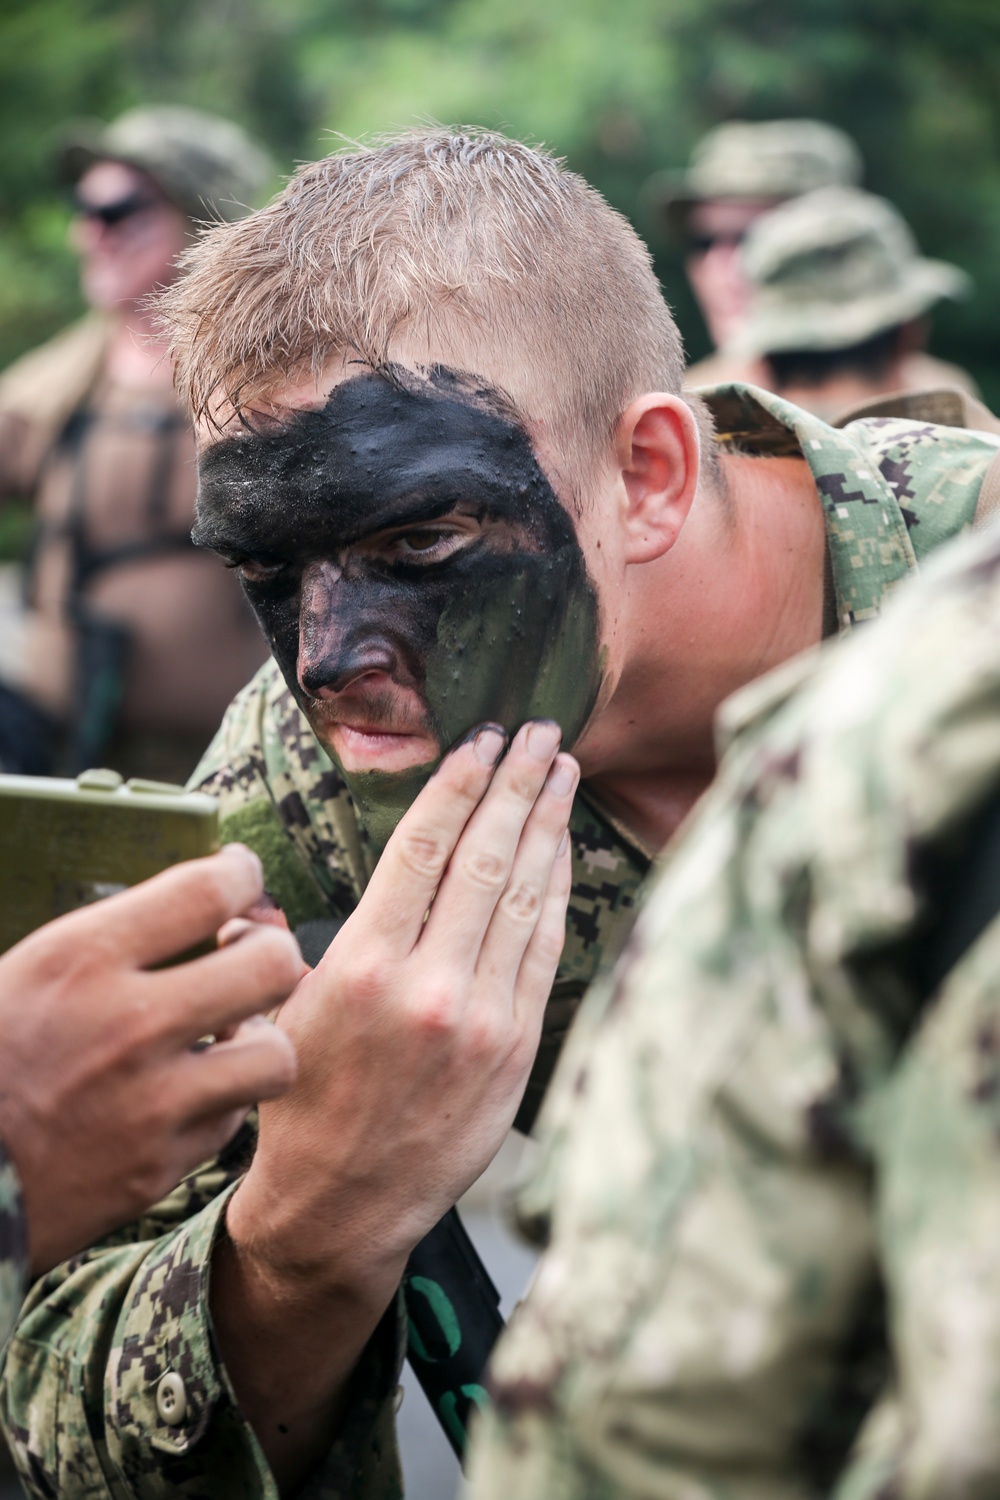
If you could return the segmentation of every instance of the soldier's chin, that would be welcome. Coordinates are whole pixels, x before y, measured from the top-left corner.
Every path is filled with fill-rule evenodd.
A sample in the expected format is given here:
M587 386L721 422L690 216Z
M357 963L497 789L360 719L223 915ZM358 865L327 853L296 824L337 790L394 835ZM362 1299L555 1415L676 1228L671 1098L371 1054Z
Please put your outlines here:
M389 773L405 771L431 763L439 758L440 750L435 738L426 731L406 732L391 731L376 727L355 726L328 722L316 728L317 735L347 773L379 771Z

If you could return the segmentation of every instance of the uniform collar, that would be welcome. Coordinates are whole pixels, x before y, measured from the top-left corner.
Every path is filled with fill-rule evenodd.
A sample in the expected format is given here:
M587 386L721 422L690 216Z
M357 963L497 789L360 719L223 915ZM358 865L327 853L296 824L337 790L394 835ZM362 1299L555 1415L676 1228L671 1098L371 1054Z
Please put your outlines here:
M723 447L758 456L804 458L809 466L824 510L838 628L846 632L855 622L878 615L888 590L918 567L900 505L855 435L837 430L818 417L769 392L747 384L733 383L698 392L715 420L717 442Z

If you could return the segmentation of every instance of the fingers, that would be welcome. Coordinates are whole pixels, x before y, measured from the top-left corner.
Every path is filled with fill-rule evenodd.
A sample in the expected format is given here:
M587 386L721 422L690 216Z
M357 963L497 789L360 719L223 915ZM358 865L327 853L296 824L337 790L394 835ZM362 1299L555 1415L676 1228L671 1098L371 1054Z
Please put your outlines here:
M286 1034L258 1016L244 1022L230 1039L189 1055L183 1061L189 1100L187 1117L191 1127L210 1124L213 1120L262 1100L277 1097L289 1089L295 1080L296 1062L294 1049Z
M146 976L145 980L162 1012L161 1034L169 1043L187 1046L206 1034L219 1034L235 1023L284 1002L303 974L303 960L293 935L276 927L251 924L237 940L203 957Z
M458 844L433 907L421 943L437 961L471 972L478 963L483 941L500 903L519 899L507 889L516 858L520 857L519 891L534 891L535 905L525 932L523 922L511 924L521 940L513 975L534 922L573 795L543 793L562 736L557 725L538 720L519 730L485 797L471 819ZM575 763L568 755L562 764L571 771L569 786L575 786ZM521 841L529 822L533 832L521 849Z
M400 822L377 865L352 925L363 929L368 940L379 943L381 951L391 958L409 953L420 936L426 914L462 832L489 785L495 766L506 744L504 732L495 725L483 725L474 737L451 752Z
M477 964L477 975L490 974L513 999L519 972L527 950L543 920L551 923L551 890L553 873L566 832L579 777L579 768L573 757L561 753L554 763L524 827L504 893L497 904L484 939ZM548 948L544 935L540 946ZM561 938L562 927L555 932Z
M144 968L167 960L213 936L226 921L244 911L260 897L263 887L261 868L258 858L242 845L229 845L217 854L175 866L129 890L65 918L100 940L102 946L120 955L123 961Z
M514 988L514 1019L521 1022L529 1033L537 1036L555 977L566 936L566 913L572 886L572 858L571 841L567 833L553 863L539 918L524 951Z
M261 926L273 926L285 932L291 932L284 912L279 908L275 907L273 912L258 913L256 908L251 908L251 915L230 919L217 933L217 947L222 948L229 947L241 940ZM300 955L300 978L311 972L311 967Z

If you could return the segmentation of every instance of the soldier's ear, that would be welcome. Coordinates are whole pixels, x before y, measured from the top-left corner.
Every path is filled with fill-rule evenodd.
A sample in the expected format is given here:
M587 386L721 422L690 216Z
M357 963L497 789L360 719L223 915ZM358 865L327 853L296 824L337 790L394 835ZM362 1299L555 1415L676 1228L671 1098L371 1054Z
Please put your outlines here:
M678 396L665 393L649 393L635 399L622 414L616 433L616 452L624 490L625 562L634 563L652 561L669 551L676 542L687 519L697 489L699 469L699 439L696 421L690 407Z

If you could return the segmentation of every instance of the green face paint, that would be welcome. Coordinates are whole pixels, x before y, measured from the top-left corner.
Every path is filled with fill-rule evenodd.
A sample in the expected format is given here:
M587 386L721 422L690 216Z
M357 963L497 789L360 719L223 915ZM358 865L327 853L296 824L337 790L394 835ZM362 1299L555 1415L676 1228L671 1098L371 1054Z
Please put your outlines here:
M380 848L443 754L479 723L493 720L513 734L529 717L560 722L567 747L576 741L596 701L602 677L598 605L572 521L534 457L527 434L496 395L446 371L434 370L426 380L396 370L352 379L337 387L322 411L299 412L279 433L241 435L217 445L203 459L196 539L226 554L242 571L246 591L292 691L347 779L372 842ZM352 762L339 727L360 722L375 735L420 734L421 763L398 772Z

